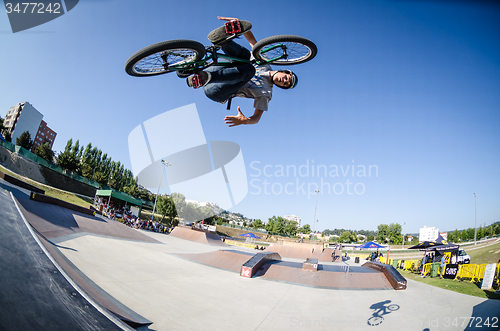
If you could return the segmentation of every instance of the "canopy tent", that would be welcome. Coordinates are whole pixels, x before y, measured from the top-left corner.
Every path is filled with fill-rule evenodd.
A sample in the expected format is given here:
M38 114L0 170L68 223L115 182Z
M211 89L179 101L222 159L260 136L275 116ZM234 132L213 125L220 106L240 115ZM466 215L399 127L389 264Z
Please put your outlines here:
M434 258L433 262L439 262L444 253L448 252L452 252L452 254L456 254L460 246L455 244L449 244L440 234L437 239L433 241L425 241L408 249L418 249L427 253L430 252L434 252Z
M108 197L108 206L112 198L116 198L114 199L125 202L125 206L127 206L127 203L138 207L139 209L138 213L140 214L140 212L142 208L142 200L133 197L125 193L119 191L113 190L97 190L96 192L96 196L104 197Z
M240 236L251 238L258 239L259 239L261 238L257 236L252 233L247 233L239 235Z
M413 246L407 249L412 249L429 250L433 250L433 248L437 246L448 245L448 242L440 235L438 235L437 239L433 241L426 241L422 242L417 245Z
M359 249L378 249L383 248L383 249L387 248L383 246L376 243L372 241L365 243L357 247Z

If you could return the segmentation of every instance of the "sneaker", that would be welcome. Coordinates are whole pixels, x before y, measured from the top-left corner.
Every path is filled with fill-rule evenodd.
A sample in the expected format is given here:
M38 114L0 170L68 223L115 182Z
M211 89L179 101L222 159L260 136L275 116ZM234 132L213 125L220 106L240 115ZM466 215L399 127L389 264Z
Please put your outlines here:
M201 71L198 73L187 77L186 81L188 86L196 89L201 87L205 85L210 81L211 77L210 72Z
M248 21L240 20L228 21L224 26L223 26L216 29L209 33L208 38L214 45L223 46L231 41L235 37L240 35L250 30L253 25Z

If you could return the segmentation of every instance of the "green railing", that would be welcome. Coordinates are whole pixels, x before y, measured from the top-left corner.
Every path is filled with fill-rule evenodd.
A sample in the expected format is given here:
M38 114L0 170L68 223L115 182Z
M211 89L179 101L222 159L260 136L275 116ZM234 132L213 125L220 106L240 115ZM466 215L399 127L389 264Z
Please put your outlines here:
M70 172L63 169L57 165L47 161L35 154L20 146L15 145L9 142L5 142L0 139L0 145L12 152L20 154L36 163L68 177L91 186L97 189L101 188L100 184L96 182L75 173ZM140 199L144 205L153 207L153 204L151 202ZM107 189L112 189L110 188L104 187ZM122 192L120 193L127 194Z

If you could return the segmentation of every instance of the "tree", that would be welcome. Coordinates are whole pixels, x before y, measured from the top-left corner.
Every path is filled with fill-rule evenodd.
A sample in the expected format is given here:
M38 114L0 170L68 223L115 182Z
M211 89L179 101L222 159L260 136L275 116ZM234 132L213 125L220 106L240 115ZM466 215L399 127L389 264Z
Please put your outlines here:
M494 234L500 234L500 223L497 223L494 227Z
M162 216L161 222L162 220L162 223L165 217L167 217L168 218L167 223L168 226L173 226L177 225L174 220L177 215L177 214L174 202L171 196L163 195L158 198L157 206L158 214L159 212Z
M265 230L272 234L273 233L274 225L274 221L275 223L274 216L273 218L269 218L267 224L265 226Z
M253 223L252 225L254 229L259 229L264 227L264 226L261 220L260 219L256 219Z
M284 234L285 230L284 218L280 217L273 216L274 220L273 224L273 228L272 232L278 234Z
M295 236L297 232L297 228L298 224L296 221L290 220L286 220L285 222L285 226L284 230L287 235L291 236Z
M344 231L341 235L339 240L341 241L339 242L345 243L350 242L351 238L351 232L349 231Z
M44 143L35 148L34 153L42 158L47 161L52 163L53 161L54 163L54 158L55 154L50 147L48 143Z
M28 131L24 131L17 139L16 137L16 145L20 146L28 150L28 151L31 150L31 149L33 145L33 141L29 132Z
M9 142L13 141L12 140L11 134L10 131L6 131L4 135L4 139Z
M58 155L56 159L57 165L63 169L73 172L75 172L78 168L78 163L73 154L69 151L64 151Z
M402 233L401 235L402 226L398 223L391 223L389 226L389 234L390 242L393 244L401 244L402 242Z
M309 224L305 224L304 226L298 229L298 232L301 233L308 234L312 232L311 228Z
M171 194L171 197L174 203L177 213L178 216L184 218L185 214L186 205L185 196L180 193L175 192Z
M350 242L353 243L357 243L358 241L358 235L354 232L353 232L350 237Z
M385 241L387 240L385 239L390 238L390 234L389 225L385 224L380 224L378 227L377 237L377 241L381 243L387 242Z
M494 233L494 229L493 225L491 225L485 229L485 235L488 236L493 236L495 232Z
M4 119L0 116L0 134L2 134L5 129L4 123Z

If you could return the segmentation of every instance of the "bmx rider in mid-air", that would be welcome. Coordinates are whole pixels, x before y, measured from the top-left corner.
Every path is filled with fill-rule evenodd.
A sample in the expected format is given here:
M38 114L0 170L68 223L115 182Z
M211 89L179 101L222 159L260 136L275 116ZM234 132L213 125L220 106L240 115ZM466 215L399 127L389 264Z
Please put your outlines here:
M196 88L202 87L207 97L216 102L224 103L234 97L241 97L254 99L254 114L247 118L238 107L238 114L234 116L225 116L225 123L231 127L246 124L255 124L259 122L263 113L268 110L268 105L272 97L273 84L284 89L290 89L295 87L297 83L297 77L292 71L286 70L273 71L270 65L257 66L250 63L243 63L232 66L211 66L204 70L188 77L187 82L188 86ZM223 26L210 32L208 39L215 45L220 46L227 55L243 58L251 60L251 51L231 40L226 40L229 35ZM227 17L218 17L219 20L230 21L239 21L244 36L252 48L258 42L250 30L252 26L250 22Z

